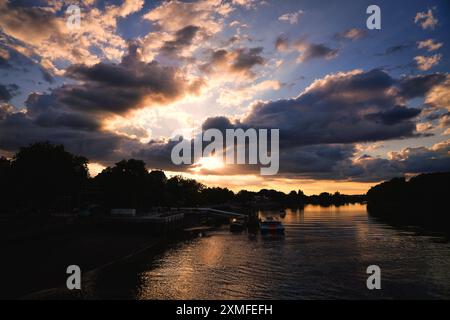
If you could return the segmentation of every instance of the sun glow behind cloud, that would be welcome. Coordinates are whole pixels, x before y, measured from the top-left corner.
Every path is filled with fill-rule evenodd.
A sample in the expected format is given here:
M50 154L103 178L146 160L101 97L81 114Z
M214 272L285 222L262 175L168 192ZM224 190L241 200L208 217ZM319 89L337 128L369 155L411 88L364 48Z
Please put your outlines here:
M0 88L0 151L2 155L12 154L19 148L38 139L64 144L68 150L91 159L91 174L95 175L105 166L127 158L142 159L151 168L161 168L192 177L209 185L227 186L234 190L272 188L286 191L300 189L313 193L322 191L356 193L364 192L370 184L355 181L378 181L405 174L449 168L446 141L449 133L450 79L448 72L449 47L446 42L448 25L442 5L437 3L426 8L418 1L410 1L408 8L396 9L404 5L397 2L383 2L383 25L395 27L372 32L366 29L360 5L349 6L336 17L334 6L323 5L313 1L264 1L178 0L149 3L144 1L86 1L80 3L82 11L81 29L72 31L66 29L64 1L0 1L0 70L6 70ZM171 138L179 134L188 139L195 137L206 122L224 127L233 126L279 128L284 140L282 169L277 177L262 177L242 167L226 166L214 157L202 158L192 166L175 168L170 161ZM26 72L24 62L34 66L35 72ZM405 29L410 43L405 44ZM391 157L392 151L403 157Z
M208 157L202 157L195 163L194 163L192 169L191 167L191 171L195 172L199 172L205 170L209 171L210 170L218 171L223 168L224 168L225 165L223 161L220 157L214 156L210 156Z

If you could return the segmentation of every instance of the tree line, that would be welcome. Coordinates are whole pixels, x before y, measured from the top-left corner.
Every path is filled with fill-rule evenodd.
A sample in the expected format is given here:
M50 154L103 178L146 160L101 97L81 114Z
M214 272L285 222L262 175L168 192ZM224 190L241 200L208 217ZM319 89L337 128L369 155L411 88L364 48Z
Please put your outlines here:
M367 193L368 205L368 212L374 216L380 217L393 222L435 226L450 230L450 216L448 213L448 197L450 189L450 172L436 172L417 175L408 180L404 178L395 178L372 187Z
M236 193L226 188L208 187L193 179L188 179L178 175L168 178L162 170L148 171L143 161L134 159L123 160L105 169L95 177L89 177L88 162L87 157L77 156L65 150L64 145L57 145L46 142L38 142L22 148L10 159L0 156L0 193L2 198L0 212L49 214L60 212L72 212L78 209L95 204L106 210L113 208L135 208L142 211L147 211L157 207L175 207L205 205L219 205L233 202L239 205L250 205L258 203L297 207L310 203L325 205L350 203L364 201L364 196L355 196L343 195L337 192L333 194L323 193L319 195L307 196L300 190L287 193L274 190L263 189L258 192L243 190Z

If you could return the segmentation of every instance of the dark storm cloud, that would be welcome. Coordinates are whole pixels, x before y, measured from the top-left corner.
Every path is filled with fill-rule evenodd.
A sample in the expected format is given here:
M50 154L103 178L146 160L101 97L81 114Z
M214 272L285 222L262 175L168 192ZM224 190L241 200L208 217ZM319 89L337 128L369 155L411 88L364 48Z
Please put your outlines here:
M217 129L221 131L223 133L227 129L231 129L235 128L235 127L227 117L221 116L217 116L219 117L210 117L205 120L202 125L202 130L204 131L210 129Z
M387 125L394 125L401 122L415 117L420 114L421 110L412 108L402 107L395 107L387 111L383 111L376 113L368 114L366 117L371 120L376 121L380 121Z
M54 78L53 77L48 71L41 67L40 69L42 76L45 81L49 83L53 83L54 82Z
M415 174L429 172L441 172L450 170L450 158L447 154L450 150L450 140L432 146L430 147L406 148L399 152L393 152L390 159L378 158L366 155L355 158L356 147L352 144L322 144L280 149L280 166L278 177L331 180L342 180L364 182L376 182L389 179L407 174ZM221 174L240 174L247 173L259 174L259 166L235 165Z
M445 151L448 146L436 146L432 148L406 149L394 155L392 159L383 159L366 156L354 159L356 152L355 143L409 137L417 135L415 130L416 124L414 120L421 110L397 104L411 98L427 94L434 85L439 85L444 79L438 75L428 77L395 79L382 70L376 69L366 72L341 73L328 76L315 82L296 98L267 102L259 102L253 106L247 117L233 122L225 117L208 118L203 124L203 130L215 128L223 132L229 128L280 128L280 176L321 179L347 179L359 181L377 181L408 173L449 169L450 159ZM234 165L221 174L258 173L259 166L238 166ZM416 92L412 93L409 87L414 79Z
M44 80L49 83L53 83L54 79L50 72L48 71L31 58L15 50L12 46L17 45L17 40L12 39L6 35L2 35L0 30L0 69L8 69L12 71L18 71L18 70L22 73L30 72L34 68L38 69Z
M0 69L7 69L12 67L11 65L5 57L2 57L0 54Z
M345 179L344 173L336 170L339 166L349 165L350 159L353 155L355 151L355 147L350 144L332 144L330 145L315 145L290 148L284 148L280 150L280 174L293 174L299 176L309 177L313 176L319 179Z
M302 62L317 58L327 59L331 59L337 56L337 55L339 51L338 49L334 49L329 47L324 44L308 44L304 50L302 50L302 54L300 58Z
M24 113L10 113L7 117L0 121L0 148L4 150L15 151L22 146L28 145L37 141L48 141L53 143L64 144L68 150L77 154L83 155L97 161L102 160L106 161L119 158L121 155L116 152L121 144L125 139L114 134L100 131L92 131L76 130L58 125L58 126L43 127L36 121L28 116Z
M16 93L19 87L17 85L13 84L5 85L0 83L0 102L8 102Z
M226 64L228 59L229 53L227 50L223 49L219 49L211 52L208 61L199 67L201 71L205 72L206 73L211 73L214 69L217 66Z
M326 77L314 83L296 98L269 102L260 102L254 105L251 111L241 123L247 127L280 128L280 133L283 141L293 146L297 145L343 143L348 143L385 140L413 136L415 132L415 123L411 120L419 111L398 105L399 96L394 93L395 80L382 70L376 69L369 72L338 74Z
M408 148L402 151L403 152L394 153L393 161L398 161L402 163L404 167L404 172L414 173L435 172L450 171L450 159L449 155L450 149L450 140L446 141L442 142L435 145L431 148L422 147L412 148Z
M75 129L80 129L88 131L97 131L101 126L100 122L96 119L87 115L79 113L60 112L53 110L49 110L49 112L43 113L39 115L35 118L35 123L40 126L44 128L53 127L65 127Z
M66 76L82 82L75 84L67 84L51 92L51 97L42 97L49 104L59 104L59 108L68 108L82 112L95 113L112 113L123 114L133 109L157 103L168 103L180 98L187 94L197 94L201 82L195 81L189 82L181 76L176 68L163 66L156 62L144 63L139 58L138 48L131 46L129 55L125 56L120 64L113 64L99 63L93 66L73 65L67 69Z
M70 151L87 156L95 161L115 161L120 158L129 157L131 153L139 149L143 145L137 141L102 129L103 118L108 114L123 114L133 109L141 107L144 102L147 106L157 102L169 102L179 98L188 93L196 93L202 85L202 81L187 82L176 68L162 66L155 62L145 63L139 59L138 47L131 46L129 54L118 64L110 64L100 63L90 67L82 65L73 65L68 68L67 76L79 82L74 84L65 84L46 93L31 93L25 103L26 112L15 112L4 104L2 105L0 123L0 149L11 151L15 151L21 146L37 141L47 141L64 144ZM6 90L1 86L2 99L9 100L11 96L11 90Z
M9 101L11 99L12 95L11 96L10 92L7 87L1 84L0 85L0 102L5 101Z
M263 48L261 47L255 47L257 48L243 49L237 49L236 51L237 55L234 61L233 60L232 68L237 71L242 71L249 70L253 67L257 65L264 65L265 59L261 55Z
M211 52L209 57L206 63L199 66L200 70L208 74L215 72L222 73L240 74L249 78L253 78L255 75L252 69L256 66L266 64L266 59L262 56L263 48L261 47L256 47L254 48L240 48L232 50L219 49Z
M390 159L375 158L365 155L355 159L357 142L375 141L413 136L416 134L414 118L419 114L420 110L397 104L412 97L416 97L418 93L411 94L409 87L413 78L394 79L383 70L376 69L366 72L353 72L330 75L313 83L296 98L267 102L261 102L253 106L247 117L234 121L226 117L212 117L205 120L202 126L203 131L214 127L223 132L227 129L240 128L280 128L280 177L326 179L362 181L377 181L390 178L399 174L448 168L449 161L446 149L448 145L442 145L431 148L411 148L392 154ZM116 149L125 150L133 157L143 159L149 167L177 171L186 171L190 169L189 165L175 166L171 160L171 152L177 141L152 141L144 145L117 137L110 134L109 139L100 135L99 142L104 142L109 158L117 156ZM220 172L208 172L218 174L258 174L259 166L230 165ZM418 91L423 95L441 82L431 76L414 79L415 83L425 87ZM52 104L42 100L42 106L35 101L28 111L38 119L43 112L48 117L49 112L44 107ZM74 132L86 131L92 129L98 135L94 123L91 128L79 125L79 130L60 131L61 127L50 126L50 132L65 132L70 141L79 141L71 136ZM39 120L31 125L46 125ZM85 148L85 153L93 151Z
M179 30L175 33L175 39L171 41L166 41L161 49L162 52L170 56L175 56L179 54L182 49L191 45L200 28L194 25L190 25L183 28Z
M139 149L132 152L133 157L144 160L146 163L148 168L157 169L179 171L184 171L190 167L190 165L185 164L179 165L174 165L171 159L171 154L173 147L179 142L175 140L163 141L152 140L148 144L142 145Z
M418 97L422 97L428 93L434 86L444 83L448 75L441 73L432 73L434 74L420 75L406 77L400 80L399 87L400 93L404 98L410 99Z
M406 174L414 174L432 172L441 172L450 170L450 158L448 154L450 151L450 139L449 140L436 144L430 148L425 147L407 148L399 152L393 152L389 159L376 158L369 156L363 156L355 160L351 167L346 167L340 168L355 181L362 181L366 182L386 180Z
M333 48L325 44L321 43L313 43L308 41L304 38L294 41L290 41L287 36L282 34L276 38L275 43L275 48L281 52L286 52L297 51L301 54L297 59L298 62L305 62L314 59L324 59L329 60L335 58L339 53L339 49Z

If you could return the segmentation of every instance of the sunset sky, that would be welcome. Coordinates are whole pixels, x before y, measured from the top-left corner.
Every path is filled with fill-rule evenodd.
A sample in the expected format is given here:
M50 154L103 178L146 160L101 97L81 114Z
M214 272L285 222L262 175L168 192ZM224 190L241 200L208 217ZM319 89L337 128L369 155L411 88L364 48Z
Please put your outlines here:
M396 176L450 170L450 62L449 57L450 3L446 1L355 1L280 0L120 1L0 0L0 155L10 157L20 148L38 140L64 144L67 150L89 158L91 176L125 158L143 159L149 169L163 169L169 175L180 173L211 186L229 187L233 190L271 188L285 191L302 189L308 194L323 192L362 193L376 183ZM170 153L174 143L169 139L181 133L187 138L204 128L280 128L280 172L274 176L259 176L259 170L242 166L227 167L213 159L203 159L191 166L176 166L171 162ZM376 3L381 9L381 30L369 30L366 26L366 7ZM68 28L66 10L71 3L81 7L80 28Z

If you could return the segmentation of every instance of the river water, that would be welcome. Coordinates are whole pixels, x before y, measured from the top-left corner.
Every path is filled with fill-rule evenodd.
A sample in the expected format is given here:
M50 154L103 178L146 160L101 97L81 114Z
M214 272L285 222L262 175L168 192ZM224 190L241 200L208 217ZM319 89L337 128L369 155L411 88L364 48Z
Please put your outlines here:
M368 299L450 298L450 244L442 234L423 233L419 229L407 228L398 229L378 221L367 214L365 205L351 205L338 207L307 206L302 210L286 210L286 216L282 220L286 229L284 236L252 236L246 233L231 234L226 226L203 237L172 245L162 253L145 261L124 263L108 268L99 274L91 289L95 298L166 299ZM368 290L366 284L367 275L366 270L369 265L378 265L381 270L381 290ZM261 215L278 215L278 212L264 211Z

